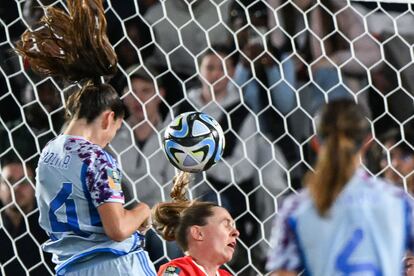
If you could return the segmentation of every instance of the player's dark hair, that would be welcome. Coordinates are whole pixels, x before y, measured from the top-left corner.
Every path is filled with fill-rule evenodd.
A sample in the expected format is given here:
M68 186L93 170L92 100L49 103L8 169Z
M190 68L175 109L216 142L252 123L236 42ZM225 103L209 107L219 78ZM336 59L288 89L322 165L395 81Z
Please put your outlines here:
M305 180L308 186L309 190L319 214L323 217L331 206L336 198L355 172L355 159L370 129L366 116L362 108L352 100L339 100L327 104L322 111L319 125L317 133L322 145L319 152L315 170L307 174Z
M115 118L123 117L124 113L123 105L116 92L110 85L101 83L101 77L114 75L116 71L117 57L106 35L106 21L101 0L91 0L85 1L67 0L68 14L58 8L48 7L38 26L32 30L28 29L23 34L16 46L17 51L35 72L42 75L60 77L66 80L87 84L81 89L69 97L66 106L68 120L85 118L89 123L105 110L110 109L115 112Z
M170 241L176 240L178 244L184 251L188 251L188 241L187 239L189 228L194 225L203 226L207 224L207 219L214 214L213 207L219 207L217 204L210 202L190 201L185 198L186 189L189 183L189 173L181 172L175 179L173 188L170 195L173 200L172 202L165 202L157 204L152 210L153 224L155 228L162 236L165 240Z

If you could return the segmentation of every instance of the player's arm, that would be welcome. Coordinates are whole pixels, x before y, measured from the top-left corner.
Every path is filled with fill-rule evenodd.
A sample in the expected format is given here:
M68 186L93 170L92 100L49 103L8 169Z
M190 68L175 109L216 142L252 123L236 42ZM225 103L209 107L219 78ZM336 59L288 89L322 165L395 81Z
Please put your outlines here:
M125 201L121 183L121 173L116 164L115 165L108 155L103 151L100 158L90 164L88 170L85 180L88 186L92 200L97 209L106 235L111 239L118 242L122 241L131 236L150 216L150 209L148 205L141 203L129 210L123 207Z
M150 209L148 205L144 203L140 203L130 210L126 210L121 203L113 202L109 202L101 205L97 208L103 225L104 230L107 236L113 240L119 242L124 240L132 235L147 219L150 215Z

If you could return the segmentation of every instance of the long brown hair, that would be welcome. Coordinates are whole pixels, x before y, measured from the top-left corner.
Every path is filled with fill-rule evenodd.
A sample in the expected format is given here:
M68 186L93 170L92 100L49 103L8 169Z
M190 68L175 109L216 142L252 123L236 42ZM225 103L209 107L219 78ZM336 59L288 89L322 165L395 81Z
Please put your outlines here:
M59 77L69 81L79 82L80 85L85 84L81 90L71 95L66 104L67 115L69 119L78 118L85 118L89 123L103 111L109 108L114 111L116 118L123 116L124 112L122 102L115 91L110 85L101 83L101 76L111 76L116 73L117 57L106 35L106 21L101 0L67 0L68 14L58 8L48 7L44 15L36 27L25 31L16 46L16 50L30 66L32 70L41 75Z
M174 180L174 185L170 194L173 202L165 202L157 204L152 211L153 224L155 229L160 233L165 240L170 241L176 240L178 244L184 251L188 251L188 243L187 236L189 228L194 225L203 226L207 224L207 218L208 218L214 215L213 208L219 206L216 204L211 202L189 201L185 196L189 182L189 173L185 172L180 172Z
M351 100L340 100L329 103L325 106L321 114L319 126L317 133L322 145L318 154L316 166L314 172L310 172L304 177L319 214L324 216L355 171L355 159L369 131L369 124L361 107Z

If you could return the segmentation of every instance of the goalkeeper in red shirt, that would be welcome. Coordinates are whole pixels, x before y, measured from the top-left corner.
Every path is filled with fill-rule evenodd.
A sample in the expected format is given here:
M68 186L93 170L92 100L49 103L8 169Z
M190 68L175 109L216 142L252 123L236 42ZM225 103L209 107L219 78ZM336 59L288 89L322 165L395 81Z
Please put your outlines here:
M153 210L153 217L155 229L168 241L176 240L185 253L185 257L175 259L161 266L157 275L182 276L223 276L232 275L219 267L230 261L233 256L236 246L236 240L239 235L238 231L235 227L234 221L227 210L215 204L210 202L188 201L185 197L186 188L189 182L188 178L189 174L182 172L176 179L171 194L173 201L161 203L155 206Z

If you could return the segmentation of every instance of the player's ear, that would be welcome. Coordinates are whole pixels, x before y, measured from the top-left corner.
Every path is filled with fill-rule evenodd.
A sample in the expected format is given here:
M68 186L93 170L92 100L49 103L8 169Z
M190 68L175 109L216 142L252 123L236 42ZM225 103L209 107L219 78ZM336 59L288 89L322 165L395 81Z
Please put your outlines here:
M101 114L101 125L102 129L108 129L113 123L115 115L113 111L107 110Z
M193 239L198 241L202 241L204 238L203 232L200 226L194 225L190 227L190 234Z

